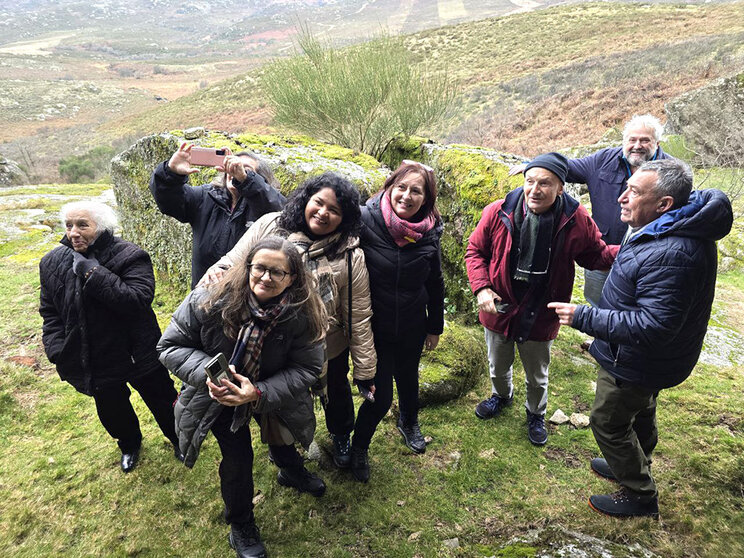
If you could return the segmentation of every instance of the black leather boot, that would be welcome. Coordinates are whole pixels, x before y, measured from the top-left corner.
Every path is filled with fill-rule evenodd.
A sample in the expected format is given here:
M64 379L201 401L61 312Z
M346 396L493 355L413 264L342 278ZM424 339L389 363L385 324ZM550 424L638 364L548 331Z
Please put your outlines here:
M303 466L298 469L294 469L284 468L279 471L277 478L278 483L283 486L294 487L300 492L306 492L316 497L320 497L325 493L326 487L325 483L319 476L312 473Z
M230 533L228 537L230 545L236 552L237 558L264 558L267 556L265 548L261 540L259 531L254 521L244 523L232 523Z

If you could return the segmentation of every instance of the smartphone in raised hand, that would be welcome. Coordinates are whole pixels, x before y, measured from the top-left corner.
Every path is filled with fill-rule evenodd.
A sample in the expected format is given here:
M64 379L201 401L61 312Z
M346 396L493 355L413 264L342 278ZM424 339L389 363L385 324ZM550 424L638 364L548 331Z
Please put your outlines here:
M190 151L190 164L193 166L200 166L219 167L223 165L225 157L230 154L228 149L203 148L199 147L192 147Z

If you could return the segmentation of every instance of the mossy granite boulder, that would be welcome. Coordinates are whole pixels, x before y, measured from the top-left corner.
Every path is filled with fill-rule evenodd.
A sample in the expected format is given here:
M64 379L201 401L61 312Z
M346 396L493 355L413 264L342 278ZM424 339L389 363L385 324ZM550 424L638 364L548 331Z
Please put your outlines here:
M454 322L447 322L437 349L423 354L421 363L419 400L422 407L445 402L457 398L471 390L488 370L486 350L482 329L460 325Z
M307 177L328 170L339 172L352 180L366 197L380 189L390 169L371 157L342 147L321 143L306 137L261 136L252 134L232 135L197 128L146 137L113 159L111 169L114 189L121 214L123 236L136 242L151 254L160 284L179 297L186 294L190 280L191 233L188 227L160 214L148 190L150 174L157 164L169 158L186 136L196 145L254 151L269 163L281 184L281 189L286 195ZM392 155L386 162L393 169L406 157L434 167L439 181L439 207L445 222L445 230L442 240L443 267L447 292L448 321L457 318L473 325L477 318L474 301L468 285L464 262L467 239L480 218L483 206L502 197L521 182L520 178L507 176L509 166L521 160L516 156L467 145L441 146L418 137L394 142L388 153ZM425 357L422 375L422 402L428 405L458 396L471 388L480 374L487 370L484 345L480 330L449 323L439 350ZM206 169L190 178L193 186L209 181L214 175L214 169Z

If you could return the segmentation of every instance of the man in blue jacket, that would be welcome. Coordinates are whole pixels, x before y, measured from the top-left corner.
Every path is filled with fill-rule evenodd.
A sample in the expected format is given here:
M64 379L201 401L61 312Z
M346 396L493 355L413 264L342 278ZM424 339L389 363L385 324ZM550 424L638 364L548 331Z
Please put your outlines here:
M717 241L730 232L733 220L731 204L725 194L715 189L692 192L692 172L682 161L671 159L645 162L628 181L627 189L619 196L621 218L628 228L597 307L552 302L548 306L555 309L562 325L569 325L595 337L589 351L600 365L591 420L592 431L604 457L591 460L591 468L600 476L619 483L621 488L617 493L591 496L589 503L596 511L616 517L658 516L657 488L650 471L651 455L657 443L656 400L660 390L678 385L688 377L699 358L714 297L717 268Z
M592 217L602 234L602 238L608 246L620 244L628 226L621 220L618 199L620 195L626 188L627 181L645 161L667 159L672 157L663 152L659 144L663 131L663 127L658 119L651 114L633 116L624 126L622 146L602 149L591 155L582 158L568 159L568 171L566 182L587 184L592 208ZM591 305L597 306L608 272L600 270L585 270L584 296ZM524 164L510 168L510 174L522 173Z

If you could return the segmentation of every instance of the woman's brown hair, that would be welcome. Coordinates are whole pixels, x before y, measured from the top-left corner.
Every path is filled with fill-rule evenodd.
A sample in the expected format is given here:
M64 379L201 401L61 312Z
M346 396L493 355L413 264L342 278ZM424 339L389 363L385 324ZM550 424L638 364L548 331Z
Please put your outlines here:
M404 160L392 174L388 177L383 186L383 191L386 191L410 174L416 173L423 177L425 198L422 207L417 215L423 218L431 213L438 221L441 217L436 205L437 192L436 179L432 168L416 161L408 160Z
M243 262L238 262L228 270L220 282L210 287L209 295L203 305L211 319L222 322L224 333L229 339L235 339L250 313L246 291L250 290L249 281L249 267L255 254L262 249L279 251L286 257L293 282L286 289L282 295L289 294L285 309L280 319L288 319L301 309L308 320L308 327L315 341L324 338L329 320L324 306L317 292L312 275L307 272L298 251L294 245L285 239L275 236L269 236L257 242L251 249Z

